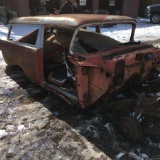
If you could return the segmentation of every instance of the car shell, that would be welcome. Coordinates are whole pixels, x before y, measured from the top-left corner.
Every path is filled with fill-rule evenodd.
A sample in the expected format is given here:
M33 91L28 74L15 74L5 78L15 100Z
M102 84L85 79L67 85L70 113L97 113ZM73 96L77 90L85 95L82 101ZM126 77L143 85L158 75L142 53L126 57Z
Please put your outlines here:
M89 107L95 102L103 96L112 94L117 90L123 87L124 84L134 75L140 75L140 81L145 79L149 73L150 69L154 67L159 68L160 54L159 50L151 45L144 44L139 42L134 42L134 34L136 26L136 21L129 17L123 16L101 15L89 14L91 15L79 14L55 15L46 16L24 17L17 18L10 21L10 27L7 40L0 40L0 48L2 51L5 62L10 66L15 65L21 67L29 79L46 89L56 94L71 105L77 105L83 108ZM103 24L131 24L132 28L129 42L118 46L119 42L112 40L117 45L114 47L110 47L106 49L95 50L93 49L94 45L90 45L90 50L82 54L78 51L84 51L79 45L82 40L78 40L79 32L82 38L88 37L87 41L92 41L92 35L99 36L100 30L100 26ZM43 43L52 38L50 34L46 39L46 35L51 33L47 31L45 36L44 32L47 27L54 29L57 28L63 28L62 41L60 43L56 41L56 45L60 46L48 54L45 50L45 46L49 43ZM13 25L23 25L21 26L29 25L37 26L38 30L22 38L21 40L13 42L10 38ZM52 65L54 64L54 67L51 73L48 67L46 72L45 68L51 58L53 57ZM34 45L29 45L25 43L28 39L33 39L36 33L37 37ZM94 26L97 33L93 33L86 31L86 26ZM73 33L69 40L65 37L63 37L66 33L63 29L67 28L67 34L71 32ZM100 35L99 42L97 36L97 42L91 43L101 45L104 39ZM88 45L84 41L82 45ZM56 77L62 74L63 73L62 77ZM59 62L61 66L56 66ZM47 70L49 72L46 77ZM57 61L56 65L53 62ZM57 32L54 36L58 35Z

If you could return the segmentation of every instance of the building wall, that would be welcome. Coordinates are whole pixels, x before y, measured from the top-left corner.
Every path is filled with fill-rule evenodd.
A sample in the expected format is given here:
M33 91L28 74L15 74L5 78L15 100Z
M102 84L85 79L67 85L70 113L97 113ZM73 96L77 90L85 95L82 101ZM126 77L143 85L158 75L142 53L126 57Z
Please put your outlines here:
M99 1L100 0L92 0L91 9L94 11L98 9ZM68 1L66 0L60 0L60 9L62 5L66 2Z
M59 0L60 2L60 9L62 5L66 2L68 1L66 0Z
M122 15L130 16L131 17L136 18L138 15L139 4L139 0L123 0Z
M160 4L160 0L153 0L153 3L156 4Z
M99 0L93 0L92 6L92 10L95 12L98 8L99 4Z
M138 16L139 2L139 0L121 0L121 1L120 5L122 6L118 6L121 8L119 8L119 12L123 15L129 16L135 18ZM93 0L94 3L93 6L92 10L94 11L98 7L99 1L100 0ZM111 14L115 14L114 12Z
M9 4L12 8L12 9L17 11L17 16L21 17L24 16L29 16L30 15L29 6L29 0L9 0Z
M138 16L139 1L141 0L122 0L122 5L121 14L124 15L132 17L134 17L134 18ZM18 16L26 16L30 15L29 4L29 0L9 0L9 3L13 9L14 11L15 9L18 13ZM98 9L99 4L99 0L92 0L91 9L94 11ZM60 4L59 8L68 0L59 0L59 6ZM156 3L160 3L159 1L160 1L160 0L153 0Z

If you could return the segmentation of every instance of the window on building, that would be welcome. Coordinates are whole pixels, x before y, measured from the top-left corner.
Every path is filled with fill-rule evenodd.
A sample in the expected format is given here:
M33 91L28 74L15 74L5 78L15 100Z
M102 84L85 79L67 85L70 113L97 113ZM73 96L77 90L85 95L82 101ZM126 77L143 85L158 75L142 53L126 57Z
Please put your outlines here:
M115 6L115 0L109 0L109 6Z
M86 6L86 0L79 0L79 5L82 6Z

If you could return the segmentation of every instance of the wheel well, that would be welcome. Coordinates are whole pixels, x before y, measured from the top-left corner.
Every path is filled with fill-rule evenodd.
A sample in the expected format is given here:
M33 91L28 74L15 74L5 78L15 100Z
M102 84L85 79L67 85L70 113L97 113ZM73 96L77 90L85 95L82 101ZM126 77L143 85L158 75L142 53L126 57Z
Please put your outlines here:
M22 69L19 65L11 64L13 65L8 65L8 67L10 67L14 69L20 70L25 73L23 69L23 67Z

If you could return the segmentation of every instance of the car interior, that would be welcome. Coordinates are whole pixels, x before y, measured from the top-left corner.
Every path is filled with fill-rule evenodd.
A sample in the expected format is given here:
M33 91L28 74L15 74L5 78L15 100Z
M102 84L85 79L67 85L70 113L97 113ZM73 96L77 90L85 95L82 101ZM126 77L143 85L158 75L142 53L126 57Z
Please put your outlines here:
M44 44L43 48L44 56L44 64L45 76L49 81L58 85L63 86L67 80L71 79L75 79L75 66L67 59L67 55L69 51L70 42L71 42L73 36L74 30L75 29L67 28L50 28L50 30L46 31L44 34ZM97 51L106 50L120 44L121 43L107 36L82 28L78 31L78 34L74 40L72 49L74 54L87 54L96 53Z
M74 65L68 60L67 55L69 53L69 49L72 38L75 30L73 28L51 27L46 26L44 32L43 50L44 76L46 80L57 85L62 86L66 84L65 82L71 80L71 84L73 85L73 81L75 80L75 74L76 70ZM87 30L87 28L82 27L84 28L79 29L79 30L73 42L73 44L72 48L73 54L84 54L82 55L88 54L97 53L96 52L109 49L116 46L120 44L120 42L102 34L93 31ZM29 43L27 44L35 45L37 38L39 29L36 29L17 40L17 42L24 43Z

